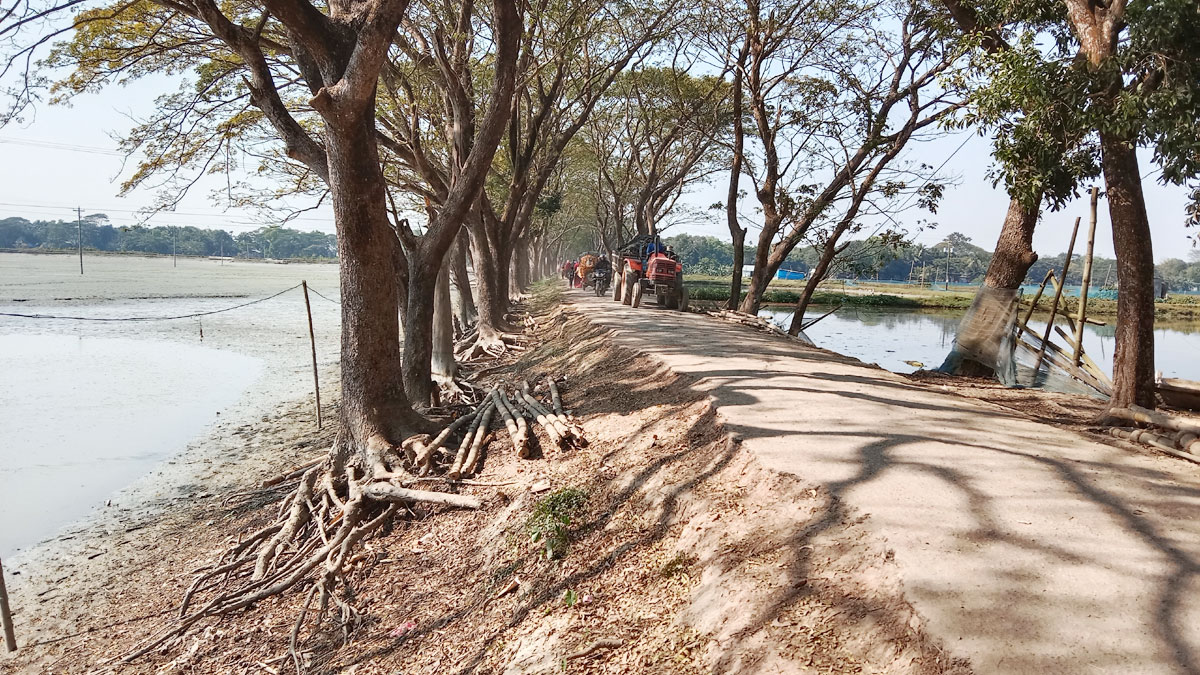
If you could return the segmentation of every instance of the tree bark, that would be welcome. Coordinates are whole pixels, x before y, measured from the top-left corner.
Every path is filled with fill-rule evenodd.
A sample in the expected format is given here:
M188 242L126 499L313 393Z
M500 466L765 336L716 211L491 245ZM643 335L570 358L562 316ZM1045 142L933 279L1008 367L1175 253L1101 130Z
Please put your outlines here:
M740 226L737 210L744 149L744 130L742 126L743 102L743 84L742 73L748 50L748 42L739 53L737 64L733 71L732 94L732 110L734 130L732 156L726 202L727 225L731 235L733 247L732 253L733 265L729 299L726 304L727 310L736 310L741 299L742 279L744 263L744 246L747 229Z
M462 330L476 321L478 313L471 286L467 260L469 256L469 235L465 231L461 232L451 253L450 264L452 279L457 301L456 306L456 316Z
M1110 407L1126 407L1135 404L1152 410L1155 406L1154 367L1154 265L1152 243L1135 146L1109 131L1100 133L1105 179L1117 261L1118 301L1114 358L1113 391Z
M457 373L454 355L454 339L453 316L449 279L450 275L449 264L445 264L438 273L435 291L432 334L433 346L431 365L432 376L435 382L451 384Z
M520 296L529 289L530 277L530 250L529 241L526 236L521 236L516 241L512 257L514 271L513 284L514 297Z
M336 223L342 305L341 368L343 429L347 446L361 449L387 447L412 432L429 426L427 421L413 412L403 384L399 329L397 283L396 236L387 218L385 187L375 138L374 104L339 124L326 124L326 136L331 198Z
M764 228L764 234L759 238L755 252L754 265L751 273L746 297L739 302L738 311L746 314L757 315L760 308L762 295L765 291L773 273L769 269L769 256L772 245L771 239L765 232L777 232L779 228L781 219L768 213L766 217L767 222Z

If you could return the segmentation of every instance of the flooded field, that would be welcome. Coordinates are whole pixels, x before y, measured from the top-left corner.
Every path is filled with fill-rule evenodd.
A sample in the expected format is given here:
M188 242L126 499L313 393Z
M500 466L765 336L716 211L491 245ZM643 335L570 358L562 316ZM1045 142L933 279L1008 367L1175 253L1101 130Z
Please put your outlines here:
M176 268L170 258L85 256L85 274L80 276L77 259L59 255L0 254L0 315L0 346L0 512L6 516L0 535L0 558L28 548L106 501L117 490L133 482L192 443L201 443L213 425L243 422L313 390L304 298L298 288L232 311L223 310L279 293L305 280L329 298L312 297L319 362L326 371L336 366L339 324L336 265L275 264L180 259ZM182 319L134 321L87 321L16 316L12 314L108 319L172 317L208 312L217 313Z
M805 331L819 346L843 353L897 372L911 372L921 368L937 368L950 350L962 314L961 310L917 310L845 307ZM1155 324L1156 368L1169 377L1200 380L1200 323L1159 321ZM1111 375L1114 337L1114 327L1088 325L1084 335L1084 348L1102 369ZM786 326L791 318L791 310L768 308L761 313ZM814 308L810 314L815 318L829 308ZM1045 322L1030 321L1039 331L1045 327Z

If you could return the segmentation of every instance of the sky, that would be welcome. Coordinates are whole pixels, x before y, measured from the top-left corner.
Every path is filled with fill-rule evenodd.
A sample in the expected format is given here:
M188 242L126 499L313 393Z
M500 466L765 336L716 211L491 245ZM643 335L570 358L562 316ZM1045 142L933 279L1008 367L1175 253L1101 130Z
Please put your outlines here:
M133 125L131 119L152 111L155 96L168 82L149 80L77 98L70 107L41 105L24 123L0 127L0 218L18 216L33 219L74 219L77 206L87 213L105 212L117 225L137 222L219 228L238 233L266 225L254 211L228 208L223 197L226 183L225 175L204 178L172 214L160 214L147 220L137 213L155 202L153 189L139 189L123 197L118 196L121 181L130 175L135 167L118 152L115 137ZM991 163L989 141L968 131L951 134L913 146L905 159L944 167L942 173L955 179L955 184L948 187L936 216L911 208L896 219L913 232L919 219L932 220L938 227L919 233L917 243L935 245L952 232L961 232L987 251L993 249L1009 202L1003 189L993 188L986 174ZM1182 225L1187 189L1157 184L1147 150L1140 153L1151 226L1156 260L1187 257L1197 232ZM1089 218L1087 193L1059 212L1046 212L1036 231L1034 249L1044 256L1065 252L1075 217ZM702 220L668 231L668 235L683 232L729 239L723 212L706 210L707 205L724 200L726 176L717 175L712 184L695 190L683 200L703 212ZM288 226L306 230L333 231L332 213L326 207L301 215ZM1106 201L1101 201L1098 221L1096 255L1114 257ZM741 212L753 216L753 197L742 202ZM230 176L235 183L246 176Z

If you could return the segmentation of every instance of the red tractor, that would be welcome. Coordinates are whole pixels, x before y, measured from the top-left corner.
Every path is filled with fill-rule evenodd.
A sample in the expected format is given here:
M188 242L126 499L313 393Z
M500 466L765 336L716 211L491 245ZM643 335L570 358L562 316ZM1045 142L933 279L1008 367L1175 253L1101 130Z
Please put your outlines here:
M672 251L655 235L639 235L616 250L613 255L613 269L619 271L616 277L613 299L636 308L640 305L642 295L647 292L653 294L659 306L686 311L688 304L687 289L683 282L682 265Z

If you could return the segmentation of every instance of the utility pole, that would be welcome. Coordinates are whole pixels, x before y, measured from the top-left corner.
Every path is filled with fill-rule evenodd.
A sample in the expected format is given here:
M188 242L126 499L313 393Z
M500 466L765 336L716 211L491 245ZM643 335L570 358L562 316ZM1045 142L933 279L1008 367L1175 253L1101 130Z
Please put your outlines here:
M947 244L946 247L947 252L946 263L946 277L945 290L949 291L950 269L950 257L953 251L951 244Z
M80 274L84 275L83 264L82 237L81 208L77 207L77 239Z

